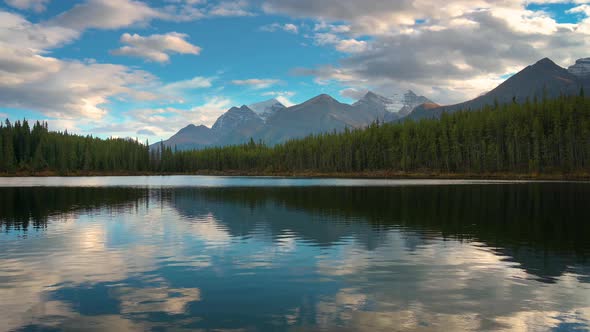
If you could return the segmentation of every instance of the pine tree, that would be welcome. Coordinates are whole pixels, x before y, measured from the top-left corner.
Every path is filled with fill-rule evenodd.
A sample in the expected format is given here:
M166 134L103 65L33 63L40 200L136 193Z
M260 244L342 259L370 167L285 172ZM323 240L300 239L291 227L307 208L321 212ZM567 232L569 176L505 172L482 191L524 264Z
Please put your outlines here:
M45 160L43 156L42 147L41 145L38 145L35 151L33 159L33 169L36 171L40 171L44 170L47 166L47 162Z

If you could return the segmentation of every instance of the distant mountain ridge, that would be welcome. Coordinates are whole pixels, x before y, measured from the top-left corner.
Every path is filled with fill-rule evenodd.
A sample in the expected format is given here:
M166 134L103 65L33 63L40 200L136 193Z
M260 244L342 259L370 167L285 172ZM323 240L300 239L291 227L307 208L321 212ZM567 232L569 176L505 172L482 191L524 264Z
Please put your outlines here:
M514 101L520 103L526 101L527 98L544 98L542 97L554 98L562 95L570 95L579 93L581 87L590 87L589 81L586 77L586 71L590 65L590 59L586 59L578 60L577 64L573 66L568 70L555 64L550 58L545 58L532 65L528 66L516 74L509 78L493 90L476 98L459 104L429 108L418 107L412 113L407 116L407 119L417 120L425 118L436 118L446 112L450 113L462 110L475 110L487 105L492 105L496 103L502 104L509 103Z
M275 98L269 100L249 105L248 107L252 110L264 121L273 114L282 109L287 107Z
M568 68L568 72L577 77L584 80L589 79L590 79L590 58L584 58L582 59L578 59L575 64L571 66Z
M219 117L211 128L200 126L190 125L184 128L167 140L163 141L164 145L182 150L193 149L201 149L206 147L245 143L251 138L257 141L261 140L271 145L295 138L303 137L309 135L342 130L346 128L361 128L367 126L376 121L383 122L389 122L397 120L415 107L424 102L431 102L426 97L418 96L412 91L405 92L402 98L394 99L382 96L370 91L353 105L342 103L327 94L319 95L303 103L289 107L285 106L276 99L267 100L247 106L233 107ZM155 143L153 147L159 147L160 143Z
M369 91L360 99L351 105L340 102L325 93L297 105L287 107L274 98L247 106L233 107L219 117L212 127L190 125L184 128L163 143L167 146L185 150L244 143L251 139L261 140L270 145L309 135L342 130L346 128L363 128L376 121L383 122L391 122L406 119L419 120L425 118L436 118L445 112L454 112L460 110L473 110L496 103L523 102L528 98L556 97L563 94L568 95L579 93L581 86L590 92L590 58L579 59L575 64L566 69L559 66L549 59L545 58L525 68L505 81L494 89L471 100L453 105L442 106L409 90L404 93L388 97Z
M190 124L179 131L167 140L163 142L166 146L174 147L180 150L199 149L214 145L217 139L214 137L212 129L203 125L197 126ZM160 143L152 144L152 147L159 147Z
M341 130L348 126L353 127L360 126L362 121L359 113L355 114L351 105L341 103L325 93L311 99L301 104L280 110L268 118L265 128L259 134L257 138L263 139L264 142L277 143L285 141L291 138L302 137L311 134L336 130Z

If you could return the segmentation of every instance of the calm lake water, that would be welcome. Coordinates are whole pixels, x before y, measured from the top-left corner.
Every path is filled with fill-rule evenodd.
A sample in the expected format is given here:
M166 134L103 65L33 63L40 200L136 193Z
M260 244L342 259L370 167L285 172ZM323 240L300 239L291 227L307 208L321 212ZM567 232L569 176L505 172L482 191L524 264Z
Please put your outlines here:
M107 178L0 178L0 331L45 331L83 329L99 331L146 330L332 331L481 331L584 331L590 329L590 183L520 183L475 181L359 180L187 177L115 177Z

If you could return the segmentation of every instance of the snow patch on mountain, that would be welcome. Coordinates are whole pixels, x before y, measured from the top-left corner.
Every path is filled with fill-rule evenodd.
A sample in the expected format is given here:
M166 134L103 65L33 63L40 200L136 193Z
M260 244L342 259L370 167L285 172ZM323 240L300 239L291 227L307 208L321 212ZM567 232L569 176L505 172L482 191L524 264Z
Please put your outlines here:
M404 93L394 94L391 96L386 97L370 91L361 99L352 106L360 106L367 103L378 104L383 106L385 110L391 113L395 113L401 116L408 115L413 109L422 104L427 103L433 103L427 97L417 95L412 91L410 90Z
M577 77L584 79L590 78L590 58L584 58L576 60L576 63L568 68L568 72Z
M362 98L352 105L358 107L367 104L375 104L382 105L386 111L394 113L398 111L403 105L399 105L399 104L395 99L385 97L369 91L365 94L363 98Z
M239 108L237 107L233 107L225 113L219 117L213 126L212 129L216 131L223 131L228 132L248 122L262 122L261 118L251 109L248 106L244 105Z
M276 112L287 107L276 99L272 99L253 104L248 106L251 110L255 112L259 117L265 121L270 116Z

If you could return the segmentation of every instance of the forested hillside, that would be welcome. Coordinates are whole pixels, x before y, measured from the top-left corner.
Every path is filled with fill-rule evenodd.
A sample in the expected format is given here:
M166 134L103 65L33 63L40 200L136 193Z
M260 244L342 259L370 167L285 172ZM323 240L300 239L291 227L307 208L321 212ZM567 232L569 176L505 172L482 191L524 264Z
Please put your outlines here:
M133 172L150 170L148 147L136 141L120 139L102 139L89 136L72 135L65 132L48 132L47 124L36 122L31 128L27 120L10 123L7 119L4 124L0 124L0 171L7 173L52 171L62 173L85 172L117 172L122 171Z
M25 122L12 125L8 123L0 128L2 143L2 159L0 167L3 171L27 170L78 171L147 171L177 173L205 172L210 171L267 174L308 172L329 173L355 173L382 171L417 173L455 173L459 174L500 173L512 174L535 173L561 174L590 172L590 99L585 98L583 89L579 96L561 97L556 99L490 106L478 111L460 112L443 115L439 121L434 119L383 124L376 123L365 129L323 134L290 141L272 147L252 140L249 144L192 151L175 152L170 148L150 152L146 146L135 141L116 139L103 140L60 133L49 133L44 125L36 124L31 131Z

